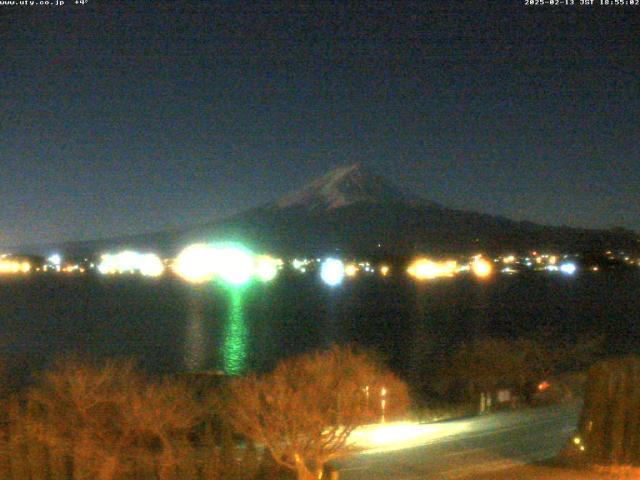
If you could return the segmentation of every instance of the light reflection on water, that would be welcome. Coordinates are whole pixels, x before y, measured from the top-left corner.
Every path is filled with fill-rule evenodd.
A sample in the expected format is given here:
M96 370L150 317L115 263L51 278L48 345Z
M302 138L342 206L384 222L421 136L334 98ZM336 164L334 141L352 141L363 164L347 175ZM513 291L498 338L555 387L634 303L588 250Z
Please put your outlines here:
M207 337L205 333L205 317L203 307L204 303L201 298L202 292L195 291L189 300L188 312L186 326L186 333L183 362L189 372L195 372L203 369L207 354Z
M229 312L225 328L223 344L223 366L225 374L234 375L241 374L246 369L248 334L244 314L244 289L239 287L229 289L230 303L229 308Z
M556 332L559 341L571 341L577 334L606 333L606 352L619 355L637 352L640 327L636 314L640 309L640 271L603 273L565 277L546 275L497 276L491 280L451 279L419 285L395 276L357 279L331 290L311 276L289 276L268 284L250 284L238 290L210 284L194 287L168 279L152 281L130 277L112 278L37 276L19 279L0 279L0 361L17 383L30 381L32 374L47 368L58 355L76 353L98 359L123 355L139 360L141 367L156 374L188 370L196 371L217 366L229 373L271 369L280 359L332 343L353 343L380 350L400 374L417 379L429 378L431 366L467 340L483 336L516 337L534 335L544 328Z
M222 369L226 374L235 375L243 373L246 368L248 352L248 332L245 319L245 289L241 287L235 287L226 289L223 297L226 301L226 312L221 317L223 327L222 344L219 353L219 359ZM201 371L209 367L209 362L212 356L210 350L213 346L215 338L211 338L210 324L216 324L215 318L209 318L208 315L215 315L211 310L204 307L216 301L211 298L207 298L208 292L204 289L198 289L191 292L188 302L185 341L183 353L183 363L185 368L191 372Z

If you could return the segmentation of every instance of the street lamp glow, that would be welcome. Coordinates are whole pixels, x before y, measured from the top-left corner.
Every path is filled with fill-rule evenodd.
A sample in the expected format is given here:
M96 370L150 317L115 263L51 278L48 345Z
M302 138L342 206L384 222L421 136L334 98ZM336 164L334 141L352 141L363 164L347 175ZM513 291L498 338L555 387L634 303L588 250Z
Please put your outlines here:
M345 274L345 268L343 262L337 259L332 258L328 258L322 263L320 273L321 278L327 285L331 286L335 286L339 285L343 281Z
M385 418L386 402L387 388L383 386L381 389L381 423L385 423Z
M575 264L574 263L566 262L568 263L563 263L560 267L560 271L564 274L568 275L572 275L576 272L577 268Z

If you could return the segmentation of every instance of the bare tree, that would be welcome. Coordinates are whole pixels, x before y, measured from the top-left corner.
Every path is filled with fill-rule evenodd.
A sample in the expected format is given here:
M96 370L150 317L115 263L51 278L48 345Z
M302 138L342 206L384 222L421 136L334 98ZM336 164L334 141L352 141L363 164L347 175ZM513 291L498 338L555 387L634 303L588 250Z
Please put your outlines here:
M119 429L121 422L119 407L126 402L126 392L138 388L140 380L131 363L117 362L110 362L100 367L94 367L74 359L60 360L53 369L43 374L39 386L29 392L29 405L30 425L37 437L53 449L65 452L72 457L74 465L74 478L96 478L100 480L112 480L121 466L120 450L124 448L120 443L121 437Z
M136 446L135 452L138 460L147 459L158 466L158 480L168 480L172 478L180 478L179 466L181 461L192 448L188 436L203 417L204 410L201 403L194 398L192 390L183 382L172 379L166 379L161 382L148 384L141 390L130 395L127 405L122 407L123 417L123 425L132 441Z
M389 372L381 368L366 355L355 352L352 348L335 347L326 351L304 355L282 361L272 372L261 376L253 375L233 380L229 386L229 396L226 408L229 420L236 431L265 446L270 452L276 462L296 472L299 479L321 478L324 464L329 461L348 455L354 451L348 440L354 429L366 423L381 418L383 407L387 416L393 416L408 407L408 396L405 384Z
M201 409L184 384L166 381L161 383L148 383L131 362L113 361L97 366L75 360L64 360L43 375L39 385L30 391L28 406L30 426L38 438L53 449L70 455L74 464L74 478L85 479L111 480L122 473L146 467L151 470L158 463L160 480L170 479L175 473L179 451L185 444L187 435L199 420Z

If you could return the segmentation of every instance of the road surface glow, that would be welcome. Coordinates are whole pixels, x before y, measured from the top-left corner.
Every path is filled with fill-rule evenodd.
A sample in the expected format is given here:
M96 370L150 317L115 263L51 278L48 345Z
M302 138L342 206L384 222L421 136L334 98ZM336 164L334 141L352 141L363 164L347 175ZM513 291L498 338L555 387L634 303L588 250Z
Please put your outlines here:
M469 422L457 422L434 424L421 424L414 422L393 422L395 423L376 424L363 426L353 432L350 437L351 446L364 450L363 453L373 453L388 452L410 448L422 445L441 438L461 433L469 430Z
M503 412L429 424L420 424L405 422L366 426L356 431L351 437L363 452L343 461L336 462L335 467L341 472L340 479L347 480L435 480L473 479L478 475L537 462L555 457L574 436L581 406L580 401L566 404ZM505 474L504 478L519 478Z

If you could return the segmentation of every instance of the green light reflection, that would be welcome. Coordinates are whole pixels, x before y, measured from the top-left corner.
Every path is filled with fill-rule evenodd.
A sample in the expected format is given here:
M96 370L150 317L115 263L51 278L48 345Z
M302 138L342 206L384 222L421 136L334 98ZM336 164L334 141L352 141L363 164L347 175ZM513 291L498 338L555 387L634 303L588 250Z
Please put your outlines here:
M244 295L245 289L240 287L228 288L231 301L224 338L223 349L223 367L226 374L233 375L242 374L246 366L246 361L248 345L247 328L244 317Z

